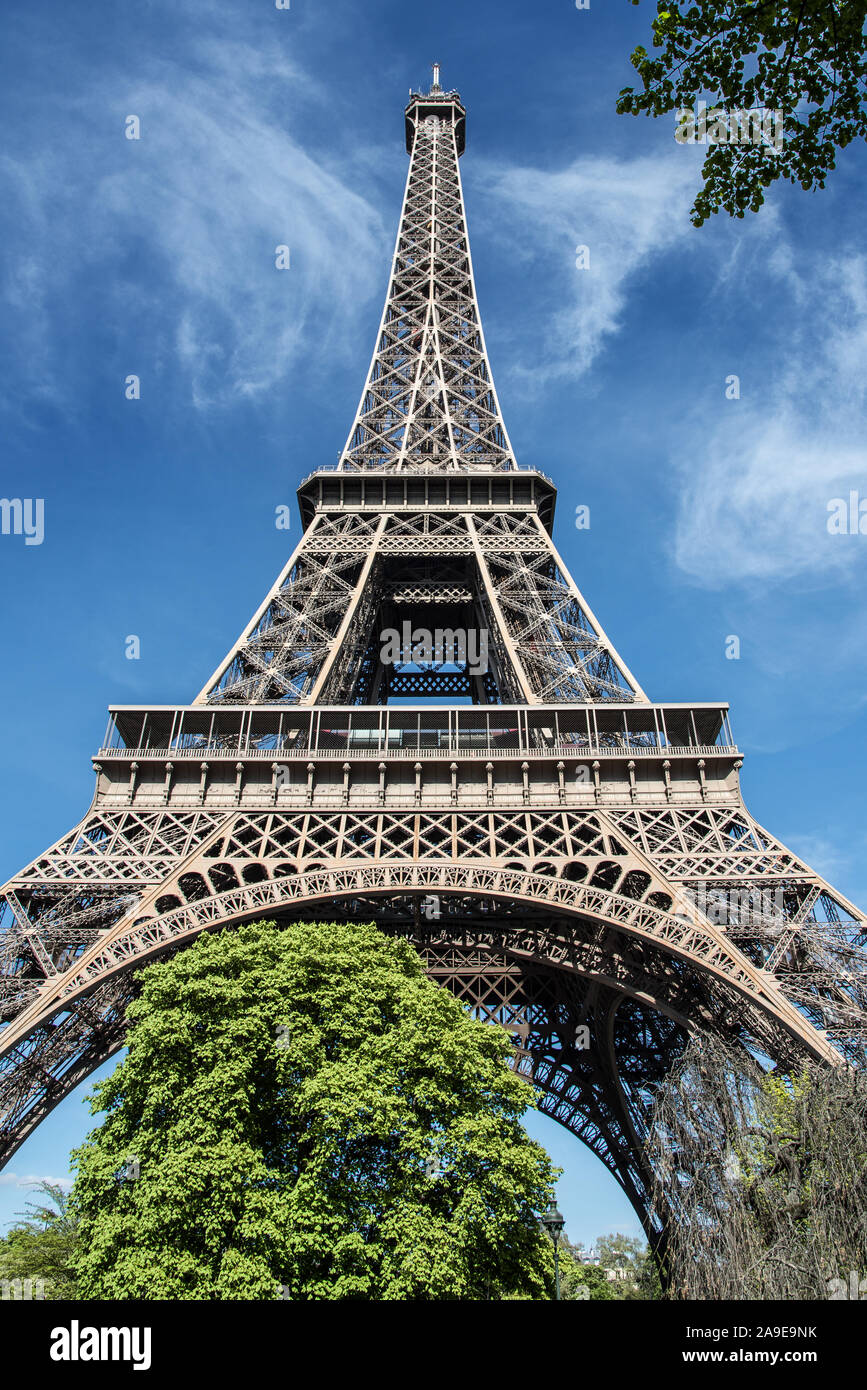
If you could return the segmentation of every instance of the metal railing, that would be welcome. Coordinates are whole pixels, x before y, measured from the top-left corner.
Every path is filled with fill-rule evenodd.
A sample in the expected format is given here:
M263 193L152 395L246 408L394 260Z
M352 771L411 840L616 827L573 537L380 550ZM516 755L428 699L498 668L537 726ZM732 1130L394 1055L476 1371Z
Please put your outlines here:
M457 740L438 746L419 744L394 745L383 740L369 745L351 743L330 747L293 744L282 747L228 747L225 743L190 747L102 747L95 756L96 761L144 758L187 759L229 759L242 757L249 760L322 759L372 758L411 759L441 759L459 757L466 759L515 758L568 758L586 762L589 758L704 757L711 755L742 756L735 745L614 745L582 744L562 741L537 745L516 744L466 745Z

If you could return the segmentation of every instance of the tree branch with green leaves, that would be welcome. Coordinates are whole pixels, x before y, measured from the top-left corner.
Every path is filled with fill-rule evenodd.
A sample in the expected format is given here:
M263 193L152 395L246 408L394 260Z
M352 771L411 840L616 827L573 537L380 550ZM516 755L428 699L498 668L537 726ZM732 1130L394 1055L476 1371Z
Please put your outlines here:
M721 209L738 218L763 206L765 189L781 178L808 191L823 187L840 151L857 139L867 139L867 0L705 0L687 7L660 0L652 27L655 56L639 45L630 56L644 89L623 88L616 103L618 113L658 117L693 109L699 100L728 113L755 110L781 112L779 139L746 144L729 138L709 143L702 170L703 185L692 206L691 221L697 227Z

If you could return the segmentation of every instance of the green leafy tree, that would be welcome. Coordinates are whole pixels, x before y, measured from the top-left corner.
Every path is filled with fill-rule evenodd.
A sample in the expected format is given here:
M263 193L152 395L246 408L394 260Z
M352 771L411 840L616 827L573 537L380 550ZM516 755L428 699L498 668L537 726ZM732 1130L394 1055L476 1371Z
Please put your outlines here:
M595 1243L595 1248L600 1260L600 1266L605 1269L626 1268L637 1275L647 1249L645 1240L634 1237L629 1237L620 1233L613 1233L598 1237Z
M618 1233L599 1236L595 1243L595 1248L600 1260L600 1268L605 1271L618 1271L619 1277L613 1281L617 1290L616 1297L623 1299L643 1299L648 1297L648 1284L646 1266L650 1251L645 1240Z
M662 1297L655 1265L645 1240L616 1233L599 1237L594 1243L593 1248L599 1260L599 1265L585 1263L587 1253L582 1243L561 1239L561 1291L564 1299L647 1300ZM609 1279L606 1271L626 1268L627 1278ZM582 1291L586 1284L588 1293Z
M636 1297L645 1301L652 1301L663 1300L666 1296L660 1273L659 1263L648 1246L638 1272Z
M737 218L762 206L765 188L781 177L806 190L824 187L827 174L835 168L836 154L854 140L867 138L867 40L864 30L867 0L707 0L687 7L659 0L653 27L653 47L662 51L653 58L639 45L630 58L643 83L643 90L622 89L617 104L618 112L659 116L695 106L705 96L713 110L729 113L759 108L783 113L771 144L740 143L712 121L702 174L703 184L691 211L696 227L721 208Z
M77 1297L73 1261L77 1240L77 1223L74 1213L70 1211L68 1196L59 1184L44 1181L34 1185L35 1190L48 1199L45 1203L27 1202L25 1211L18 1214L26 1218L22 1223L12 1227L0 1241L0 1280L43 1280L45 1298L51 1300L71 1299Z
M259 923L202 937L190 948L142 971L140 997L130 1007L129 1056L97 1089L91 1106L106 1117L75 1155L78 1170L72 1200L82 1226L77 1265L81 1297L104 1299L272 1299L327 1300L543 1298L551 1296L551 1246L536 1217L550 1198L554 1173L545 1151L528 1138L519 1121L534 1093L508 1066L510 1043L505 1031L472 1019L451 995L428 980L412 947L369 926Z
M583 1247L579 1242L576 1246L567 1240L561 1239L559 1252L561 1283L561 1299L567 1300L611 1301L619 1297L612 1282L607 1279L603 1270L597 1266L584 1264L581 1259Z

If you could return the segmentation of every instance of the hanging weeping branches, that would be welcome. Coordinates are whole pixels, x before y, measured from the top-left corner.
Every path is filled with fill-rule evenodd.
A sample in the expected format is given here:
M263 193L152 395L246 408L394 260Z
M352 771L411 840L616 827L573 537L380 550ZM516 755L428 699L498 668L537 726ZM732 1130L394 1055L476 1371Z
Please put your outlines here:
M794 1074L766 1073L750 1054L708 1037L696 1037L656 1098L645 1148L654 1174L653 1213L665 1226L664 1270L672 1299L816 1299L859 1297L858 1284L867 1290L867 1074L811 1065Z

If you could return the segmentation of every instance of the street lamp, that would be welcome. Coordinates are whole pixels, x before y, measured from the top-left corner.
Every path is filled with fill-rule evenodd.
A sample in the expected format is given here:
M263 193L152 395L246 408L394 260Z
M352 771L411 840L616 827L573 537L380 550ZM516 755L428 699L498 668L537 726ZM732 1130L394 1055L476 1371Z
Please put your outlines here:
M558 1243L565 1224L564 1218L558 1209L554 1200L551 1200L544 1215L540 1219L542 1224L550 1235L554 1245L555 1283L555 1298L558 1302L561 1298L559 1268L559 1256Z

